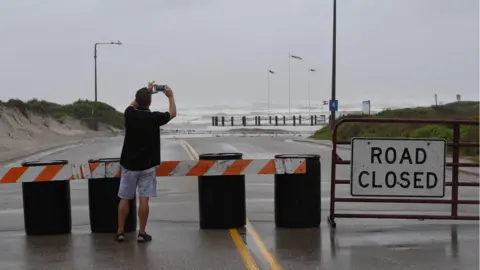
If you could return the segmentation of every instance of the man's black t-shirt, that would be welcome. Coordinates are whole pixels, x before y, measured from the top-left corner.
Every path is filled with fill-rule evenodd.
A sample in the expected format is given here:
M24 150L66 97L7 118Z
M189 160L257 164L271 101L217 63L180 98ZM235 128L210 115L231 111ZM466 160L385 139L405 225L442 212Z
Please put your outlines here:
M169 112L152 112L147 109L136 109L130 106L124 111L125 127L125 133L124 142L121 154L120 164L126 169L134 171L139 171L149 169L159 164L160 164L160 126L164 125L170 121L170 116Z

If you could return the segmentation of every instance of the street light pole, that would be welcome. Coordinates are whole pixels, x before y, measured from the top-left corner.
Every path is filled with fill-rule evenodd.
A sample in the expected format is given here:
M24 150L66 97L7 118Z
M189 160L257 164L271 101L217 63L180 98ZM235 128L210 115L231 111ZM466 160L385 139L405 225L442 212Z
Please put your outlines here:
M92 112L93 120L93 126L94 130L98 130L98 120L96 115L97 113L97 104L98 100L97 99L97 46L100 45L121 45L123 44L119 41L115 42L107 42L95 43L94 48L94 73L95 71L94 79L95 89L94 104Z
M291 71L290 63L291 61L291 54L289 53L288 59L289 57L288 68L288 116L290 116L290 114L291 108L290 110L291 104Z
M331 101L335 101L336 97L336 11L337 1L333 0L333 31L332 52L332 78ZM331 111L331 115L330 124L332 129L332 131L335 124L335 111Z
M269 117L270 115L270 69L267 74L267 80L268 88L267 92L268 90L267 96L268 94L268 106L267 110Z
M309 112L309 116L311 116L311 106L310 89L310 78L311 72L315 72L317 70L310 68L308 72L308 104Z
M288 66L288 93L289 111L289 115L290 117L291 99L291 66L290 61L291 63L291 58L293 58L299 60L303 60L303 58L299 56L293 55L289 53L288 55L289 59Z
M267 91L268 99L268 115L270 115L270 76L271 74L275 74L275 72L269 68L267 74L267 87L268 87L267 89L268 93Z

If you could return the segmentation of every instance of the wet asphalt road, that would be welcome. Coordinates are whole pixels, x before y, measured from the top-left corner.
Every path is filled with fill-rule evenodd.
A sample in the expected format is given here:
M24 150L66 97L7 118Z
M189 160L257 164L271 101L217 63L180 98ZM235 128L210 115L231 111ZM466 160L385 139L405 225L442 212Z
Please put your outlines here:
M479 222L348 219L337 219L337 230L331 230L326 221L330 191L330 147L294 142L285 138L255 137L218 137L214 138L193 138L185 139L197 154L213 152L242 152L245 158L272 158L274 154L297 153L312 153L321 155L322 169L322 223L319 229L274 229L273 176L247 176L247 217L252 226L247 230L239 230L248 250L242 254L250 254L260 269L268 269L269 260L274 258L283 269L362 269L370 270L383 269L478 269ZM78 180L71 183L73 233L69 235L34 237L26 237L23 230L23 222L21 184L0 185L0 269L247 269L230 231L199 231L197 183L195 177L158 178L158 198L152 201L148 231L154 236L154 241L145 245L136 244L134 233L127 236L127 242L119 244L112 241L112 235L91 235L89 225L87 181ZM84 162L90 158L116 157L120 154L122 138L108 138L50 154L41 159L66 159L72 162ZM388 205L344 203L337 205L337 212L369 212L392 211L404 213L450 213L449 205ZM185 160L193 157L182 146L182 139L162 139L162 159L167 160ZM460 199L478 199L478 188L460 188ZM478 206L459 206L459 214L478 214ZM338 178L349 178L348 168L339 167ZM337 195L348 196L348 185L337 189ZM463 174L460 181L478 181L478 177ZM349 158L348 150L339 150L342 158Z

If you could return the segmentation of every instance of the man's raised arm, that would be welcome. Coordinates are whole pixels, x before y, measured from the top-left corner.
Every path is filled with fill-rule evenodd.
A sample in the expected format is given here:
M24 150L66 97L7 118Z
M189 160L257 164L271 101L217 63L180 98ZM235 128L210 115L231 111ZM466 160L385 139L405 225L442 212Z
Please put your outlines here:
M169 109L170 119L171 119L175 118L177 114L176 105L174 98L173 92L171 88L167 86L166 87L165 94L167 97L169 101Z
M177 114L175 101L172 89L166 85L164 93L167 97L169 101L169 108L168 112L153 112L153 114L155 118L156 123L158 126L162 126L166 124L174 118L175 118Z

